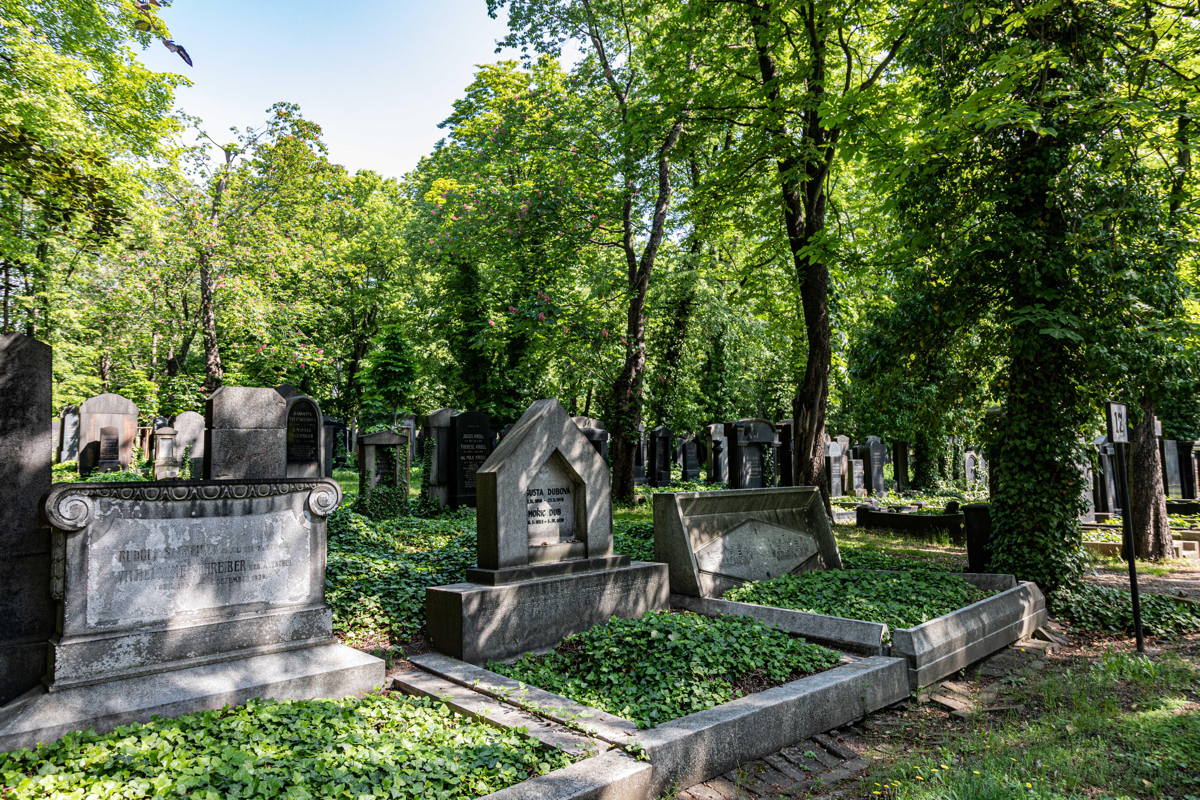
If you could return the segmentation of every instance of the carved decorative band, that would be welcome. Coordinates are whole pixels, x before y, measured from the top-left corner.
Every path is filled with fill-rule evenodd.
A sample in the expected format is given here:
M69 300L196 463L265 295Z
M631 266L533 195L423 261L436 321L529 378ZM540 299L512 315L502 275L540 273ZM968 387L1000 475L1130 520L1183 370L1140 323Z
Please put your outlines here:
M307 492L306 506L310 512L319 517L326 517L336 509L342 500L341 488L333 481L304 481L280 483L210 483L174 485L166 483L147 483L139 485L102 485L68 484L52 490L45 503L46 517L55 528L66 531L78 531L90 524L96 512L96 498L127 502L179 502L253 499L274 497Z

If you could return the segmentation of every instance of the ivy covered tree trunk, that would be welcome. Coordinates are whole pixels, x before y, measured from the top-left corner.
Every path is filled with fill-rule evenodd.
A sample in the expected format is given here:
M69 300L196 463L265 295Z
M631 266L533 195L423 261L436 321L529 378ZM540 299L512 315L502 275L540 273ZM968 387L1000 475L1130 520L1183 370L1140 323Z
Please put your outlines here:
M1170 556L1173 542L1168 521L1161 460L1155 428L1154 405L1144 400L1141 406L1141 420L1131 428L1129 475L1130 497L1130 513L1135 549L1138 557L1159 560Z
M936 482L938 468L939 450L935 443L935 437L926 432L920 432L914 439L914 446L912 454L912 477L911 482L914 489L927 490L933 488Z

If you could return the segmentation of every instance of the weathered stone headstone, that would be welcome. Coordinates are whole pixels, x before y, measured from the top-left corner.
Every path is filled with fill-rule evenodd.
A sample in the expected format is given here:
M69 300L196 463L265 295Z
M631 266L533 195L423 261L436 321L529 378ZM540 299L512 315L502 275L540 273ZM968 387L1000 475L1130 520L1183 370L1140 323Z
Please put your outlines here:
M584 416L576 416L572 418L575 423L589 440L597 451L607 463L609 459L608 451L610 435L600 420Z
M482 412L462 412L453 415L450 420L451 482L448 505L452 508L476 506L476 471L484 464L496 445L496 437L491 425L490 415Z
M976 469L976 455L975 451L971 449L967 449L964 454L964 475L966 483L970 485L977 482Z
M47 643L54 629L53 606L50 590L51 536L41 517L40 504L51 487L51 391L52 359L50 346L20 334L0 334L0 621L0 706L39 684L46 667Z
M411 429L402 428L398 431L390 430L359 436L358 443L359 497L366 498L375 487L402 488L404 496L408 494L410 468L409 454L411 450L408 439Z
M662 487L671 484L671 472L673 448L673 435L669 428L661 425L649 431L649 440L647 446L647 472L648 484L653 487Z
M1160 454L1163 472L1164 491L1167 498L1174 499L1184 498L1183 472L1181 468L1181 463L1179 443L1174 440L1160 439Z
M725 591L747 581L761 580L787 573L842 566L819 489L812 487L783 488L708 492L664 493L654 495L654 525L656 558L669 564L671 592L697 597L720 597Z
M1095 481L1093 473L1091 460L1085 453L1078 463L1082 479L1082 485L1081 498L1084 509L1079 518L1081 522L1092 523L1096 521L1096 509L1094 493L1094 487ZM1081 450L1086 450L1086 442L1081 440Z
M726 437L728 449L729 484L732 489L761 488L773 485L777 477L775 458L779 441L773 424L767 420L757 419L745 419L726 424Z
M347 464L347 446L346 439L348 428L344 422L328 417L323 417L324 449L323 464L325 477L332 477L335 468L344 468Z
M866 481L866 473L864 461L861 459L850 459L851 477L851 494L860 497L865 497L868 493Z
M852 470L851 466L852 450L849 436L838 436L833 439L840 445L842 462L841 467L841 472L843 479L843 494L854 494L854 490L852 484Z
M467 573L468 582L427 590L427 625L434 648L473 663L506 657L555 644L564 636L589 627L613 616L632 617L667 605L666 565L634 563L612 551L610 478L603 460L556 399L535 401L499 444L476 474L478 509L478 565Z
M828 482L830 497L836 497L845 495L845 484L842 469L843 460L841 450L841 444L835 440L826 444L826 475Z
M383 661L334 642L330 609L324 604L326 520L342 499L337 483L327 479L277 480L216 483L92 483L60 485L50 492L43 509L55 532L54 585L58 600L56 630L45 680L49 693L30 699L18 715L0 718L0 749L52 740L68 730L93 728L102 731L156 714L173 715L239 703L251 697L300 698L343 696L367 692L384 681Z
M174 428L162 427L155 430L155 451L153 465L153 475L155 480L173 480L179 477L181 465L181 455L177 445L177 434Z
M418 439L418 435L420 428L416 415L411 413L405 413L399 415L397 419L397 431L408 430L409 451L410 449L409 458L410 463L416 461L419 451L420 443Z
M60 415L59 449L56 456L56 462L63 462L74 461L78 459L79 441L79 406L69 405L64 407Z
M1192 441L1177 441L1179 456L1184 498L1191 499L1197 498L1196 449L1196 443Z
M287 401L276 389L227 386L220 388L208 398L206 412L207 423L204 453L206 460L205 478L212 480L236 480L258 478L282 478L287 476L288 466Z
M84 477L95 471L107 472L125 470L130 467L132 455L138 433L138 409L133 402L117 394L108 393L87 399L80 405L79 471Z
M205 453L205 420L203 415L193 411L188 411L175 415L171 425L176 431L175 444L179 459L190 461L190 477L194 480L202 479L204 475Z
M700 473L700 444L694 436L687 436L682 440L678 452L678 460L681 470L681 480L686 481L695 481L699 479Z
M778 486L794 486L793 473L793 420L785 420L778 423L777 428L779 441L778 454Z
M709 483L728 483L729 479L728 462L728 451L724 424L711 424L704 427L704 432L707 454L707 479Z
M426 473L424 477L423 491L427 499L447 505L450 499L450 485L453 481L453 469L452 450L450 442L450 420L458 411L448 408L443 408L426 415L422 429L422 456L426 464Z

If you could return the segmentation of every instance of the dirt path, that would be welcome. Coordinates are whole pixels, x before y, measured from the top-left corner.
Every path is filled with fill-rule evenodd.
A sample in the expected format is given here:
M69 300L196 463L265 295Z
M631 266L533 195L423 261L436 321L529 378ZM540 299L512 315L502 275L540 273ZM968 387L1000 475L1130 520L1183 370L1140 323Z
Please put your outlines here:
M1192 562L1196 566L1173 567L1168 575L1158 576L1139 573L1139 586L1142 591L1146 591L1193 599L1200 601L1200 563ZM1085 576L1085 580L1098 584L1128 590L1129 582L1127 569L1119 567L1104 567L1099 569L1097 574Z

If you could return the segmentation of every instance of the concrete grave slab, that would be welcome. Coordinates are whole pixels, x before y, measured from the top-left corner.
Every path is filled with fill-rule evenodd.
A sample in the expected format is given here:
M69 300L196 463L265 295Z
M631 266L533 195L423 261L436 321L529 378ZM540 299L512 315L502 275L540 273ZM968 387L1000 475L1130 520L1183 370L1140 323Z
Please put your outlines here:
M840 555L818 491L815 487L785 487L777 488L655 494L654 502L655 557L669 565L672 593L701 597L717 597L740 583L821 568L841 568Z

